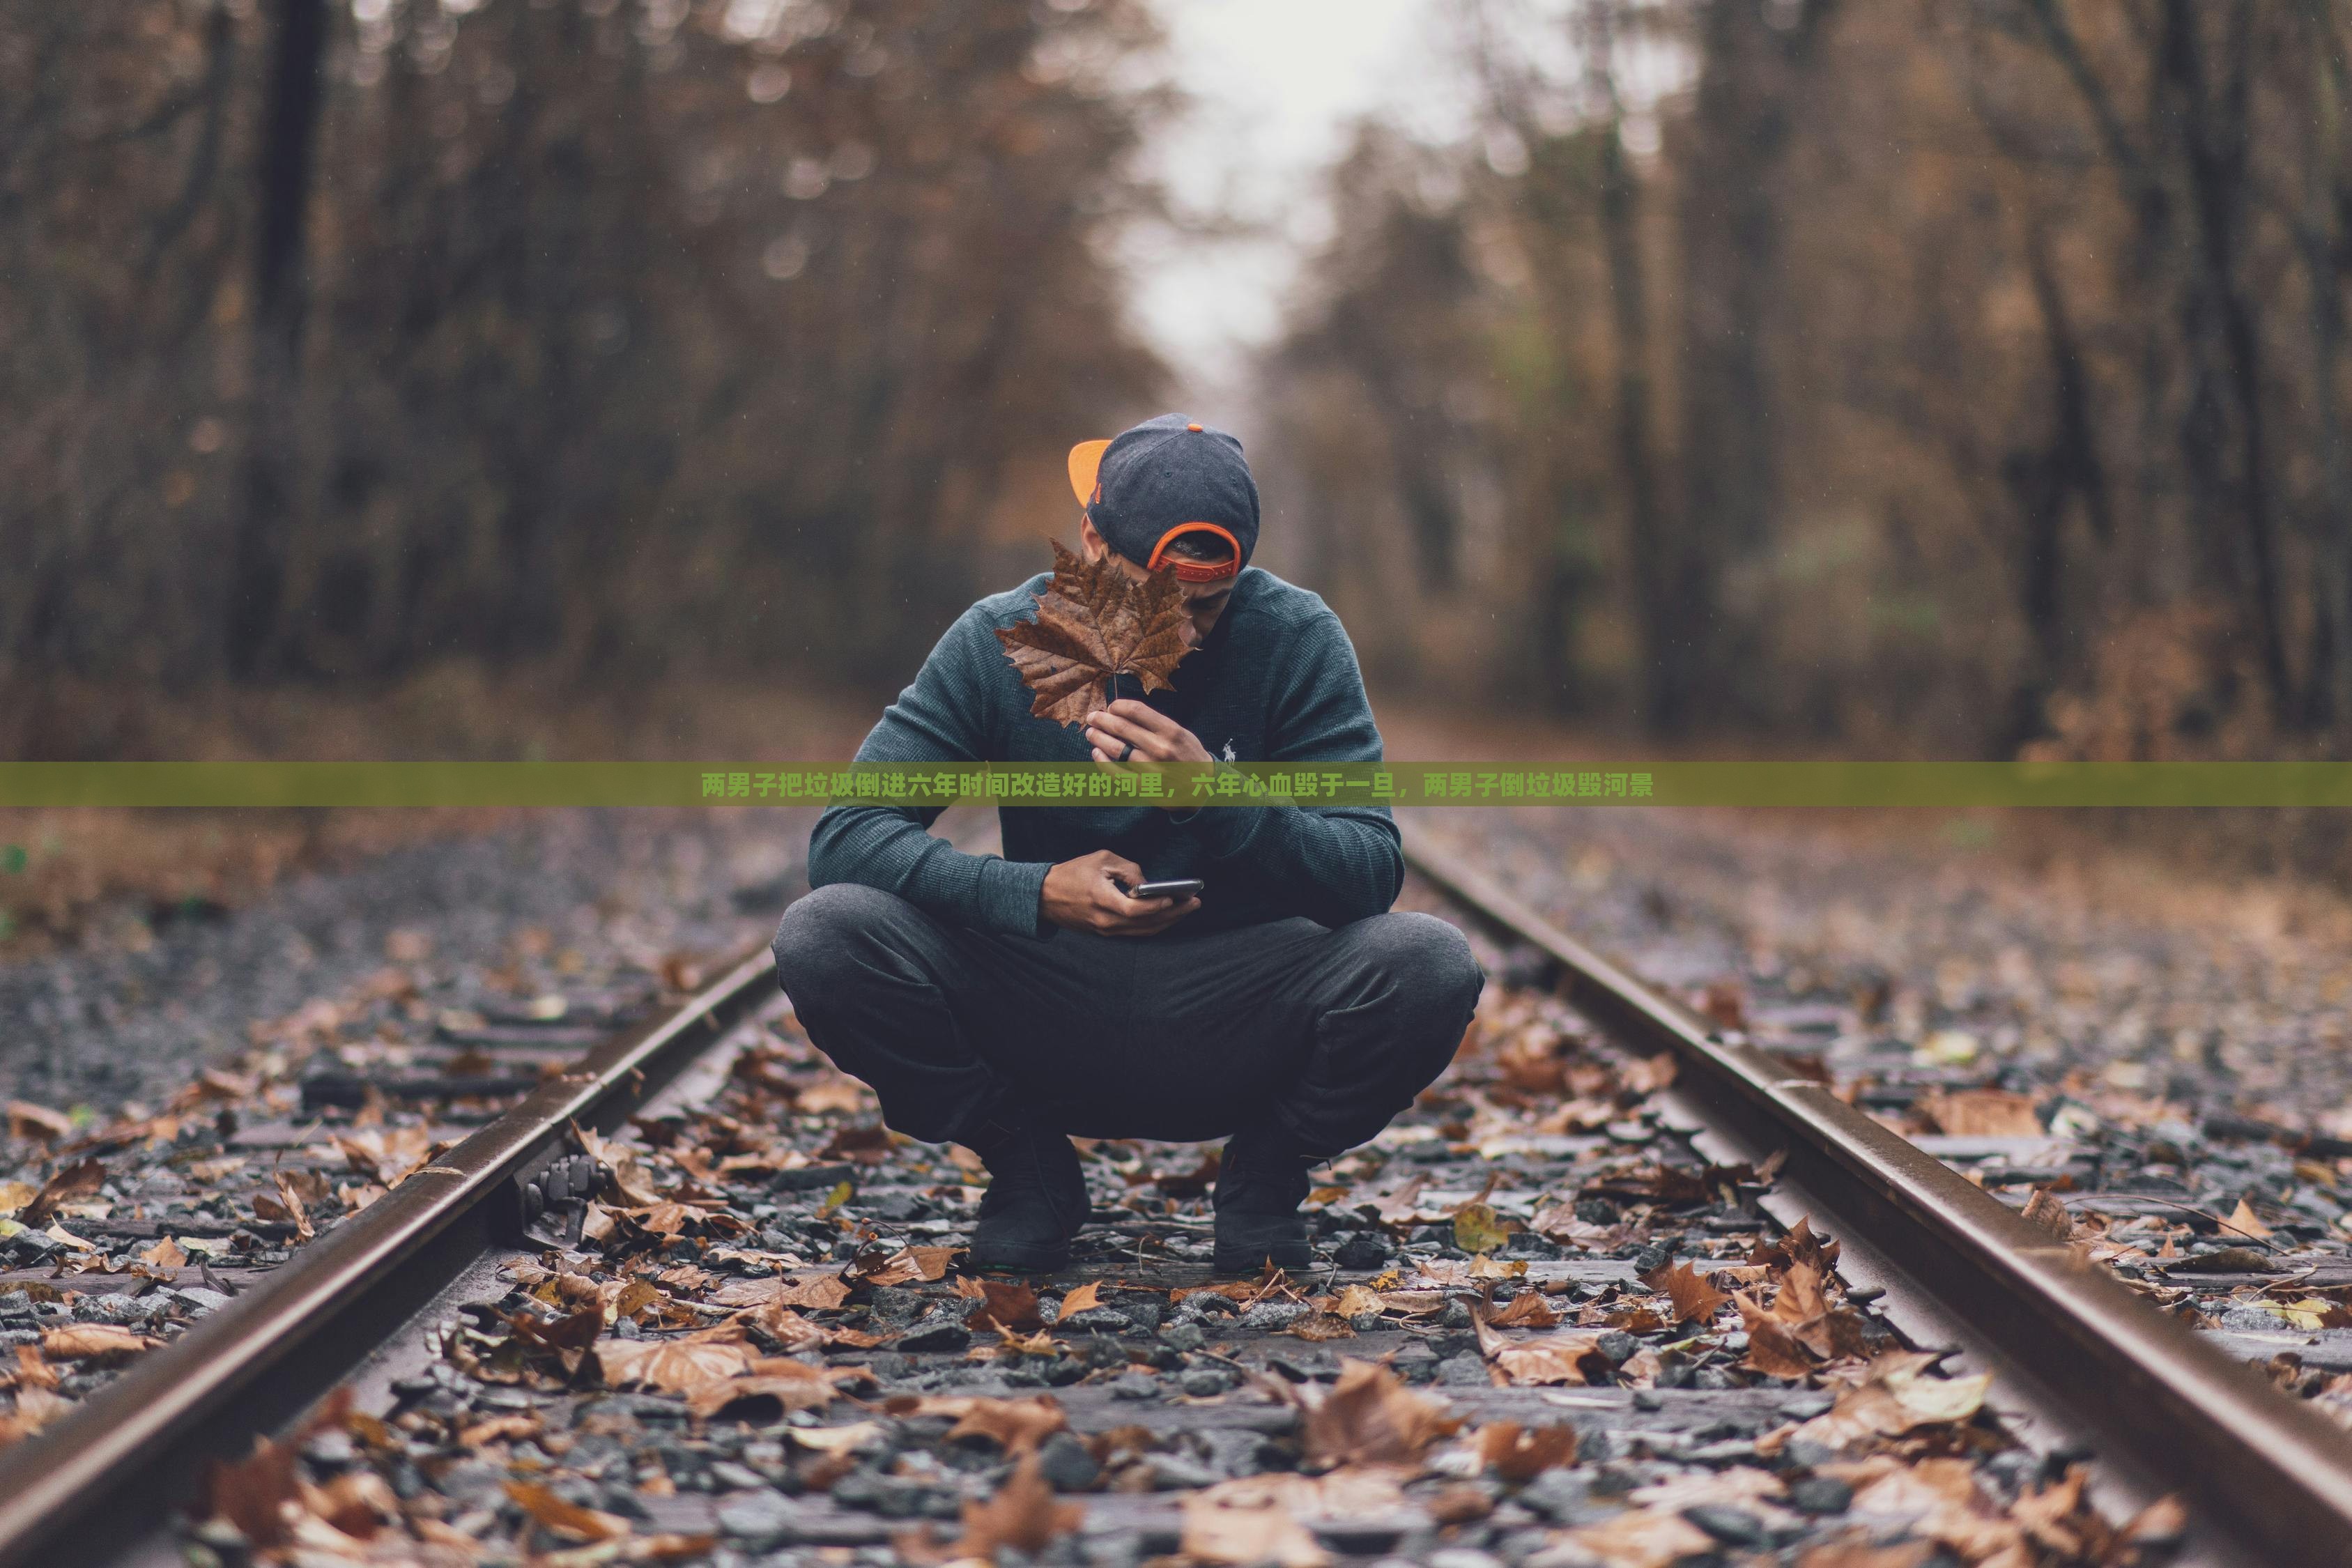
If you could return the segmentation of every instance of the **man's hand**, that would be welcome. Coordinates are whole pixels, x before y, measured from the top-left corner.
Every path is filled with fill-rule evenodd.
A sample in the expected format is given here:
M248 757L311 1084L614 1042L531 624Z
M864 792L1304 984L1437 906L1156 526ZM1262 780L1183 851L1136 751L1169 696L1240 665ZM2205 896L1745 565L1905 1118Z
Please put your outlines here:
M1109 936L1148 936L1166 929L1200 907L1197 896L1180 900L1167 898L1136 900L1120 891L1113 878L1135 887L1146 880L1140 868L1131 861L1105 849L1051 867L1045 879L1041 900L1043 918L1055 926Z
M1211 764L1216 760L1189 730L1139 700L1122 699L1087 715L1086 732L1097 763L1115 765L1126 762L1166 762ZM1172 795L1151 801L1168 811L1184 810L1198 803L1182 800Z

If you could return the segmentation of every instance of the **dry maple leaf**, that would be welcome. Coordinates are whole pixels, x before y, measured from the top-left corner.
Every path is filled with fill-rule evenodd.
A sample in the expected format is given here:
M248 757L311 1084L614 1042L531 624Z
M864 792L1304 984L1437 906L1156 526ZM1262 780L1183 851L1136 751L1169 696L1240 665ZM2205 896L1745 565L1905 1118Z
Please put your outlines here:
M1107 704L1113 677L1122 673L1135 674L1146 693L1170 688L1172 671L1190 649L1191 623L1185 612L1183 594L1172 570L1154 574L1143 582L1133 581L1112 553L1089 563L1055 541L1055 573L1047 588L1036 595L1036 617L996 631L1023 683L1034 693L1032 713L1069 726Z
M1654 1271L1643 1277L1644 1283L1666 1295L1674 1305L1676 1323L1710 1322L1718 1310L1732 1299L1698 1274L1687 1262L1680 1262L1668 1268Z
M1100 1306L1099 1294L1100 1281L1089 1280L1069 1290L1063 1299L1057 1313L1056 1322L1065 1321L1076 1315Z
M692 1415L707 1418L742 1402L774 1400L782 1415L796 1410L822 1410L837 1396L841 1384L859 1381L864 1374L856 1369L821 1367L786 1358L765 1358L754 1363L746 1375L702 1384L688 1394L688 1407Z
M1864 1382L1841 1394L1832 1409L1797 1426L1788 1436L1811 1439L1837 1452L1902 1434L1923 1426L1967 1422L1981 1406L1991 1380L1987 1373L1949 1379L1928 1377L1926 1371L1939 1358L1932 1352L1895 1352L1871 1363Z
M2064 1203L2047 1188L2035 1188L2021 1212L2021 1219L2061 1244L2071 1240L2074 1222Z
M1516 1342L1494 1328L1483 1313L1474 1313L1474 1325L1481 1352L1514 1385L1584 1384L1603 1373L1609 1363L1598 1351L1599 1335L1560 1331Z
M1323 1468L1349 1463L1415 1465L1431 1444L1460 1428L1461 1421L1449 1415L1443 1405L1407 1388L1387 1366L1351 1358L1342 1358L1340 1374L1328 1393L1307 1413L1303 1425L1304 1445L1308 1461Z
M962 1512L963 1533L957 1549L962 1555L992 1558L1000 1547L1012 1547L1034 1555L1056 1537L1075 1531L1085 1520L1083 1505L1059 1502L1044 1476L1034 1453L1024 1455L1004 1484L986 1503L965 1502Z
M1044 1327L1034 1289L1027 1284L980 1279L981 1301L967 1316L967 1325L973 1330L984 1331L992 1328L1011 1333L1034 1332Z

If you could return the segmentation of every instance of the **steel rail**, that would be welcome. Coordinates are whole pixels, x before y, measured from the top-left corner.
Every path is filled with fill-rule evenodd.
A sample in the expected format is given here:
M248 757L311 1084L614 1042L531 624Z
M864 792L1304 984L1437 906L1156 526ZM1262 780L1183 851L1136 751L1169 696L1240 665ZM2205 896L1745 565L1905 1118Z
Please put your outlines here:
M1404 853L1410 868L1500 932L1533 947L1559 966L1561 994L1601 1026L1646 1049L1671 1049L1683 1068L1676 1082L1758 1147L1788 1150L1787 1174L1832 1202L1870 1243L2057 1400L2081 1428L2116 1447L2234 1541L2261 1549L2261 1562L2352 1568L2352 1436L2211 1346L2106 1274L2084 1263L1956 1171L1744 1040L1728 1039L1555 927L1482 872L1408 825Z
M170 1344L148 1353L55 1426L0 1455L0 1568L94 1563L163 1524L186 1500L204 1460L242 1457L256 1436L278 1430L312 1404L490 1247L520 1241L525 1224L522 1182L563 1150L572 1124L609 1132L772 994L774 961L764 948L730 963L721 977L660 1018L621 1032L362 1212L338 1226Z

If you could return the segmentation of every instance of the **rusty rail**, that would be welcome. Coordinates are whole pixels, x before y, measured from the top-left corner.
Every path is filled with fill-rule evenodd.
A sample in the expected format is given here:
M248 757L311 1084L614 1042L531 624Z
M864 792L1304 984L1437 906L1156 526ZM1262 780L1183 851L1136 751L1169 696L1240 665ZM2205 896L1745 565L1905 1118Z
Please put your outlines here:
M1407 827L1405 855L1412 870L1502 933L1537 949L1559 966L1561 994L1602 1026L1650 1050L1673 1050L1685 1070L1676 1082L1757 1147L1788 1149L1787 1175L1831 1201L1871 1244L2058 1401L2077 1426L2126 1454L2235 1542L2257 1548L2263 1563L2352 1566L2352 1436L2218 1351L2105 1273L2083 1263L1959 1173L1809 1079L1795 1078L1767 1051L1723 1037L1557 928L1474 867Z
M527 1223L525 1184L566 1152L571 1125L611 1131L772 993L774 962L765 948L730 963L721 977L660 1018L622 1032L358 1215L345 1221L171 1344L149 1353L49 1429L0 1455L0 1568L98 1562L162 1525L190 1495L204 1460L242 1454L257 1435L276 1432L326 1393L488 1248L520 1241Z

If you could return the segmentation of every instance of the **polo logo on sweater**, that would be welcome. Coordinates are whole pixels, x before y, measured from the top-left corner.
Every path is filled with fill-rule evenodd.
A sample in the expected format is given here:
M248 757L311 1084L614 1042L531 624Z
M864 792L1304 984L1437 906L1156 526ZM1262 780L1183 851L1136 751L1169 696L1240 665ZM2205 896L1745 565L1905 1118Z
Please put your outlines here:
M1233 741L1229 738L1223 748L1222 759L1229 763L1237 761Z

